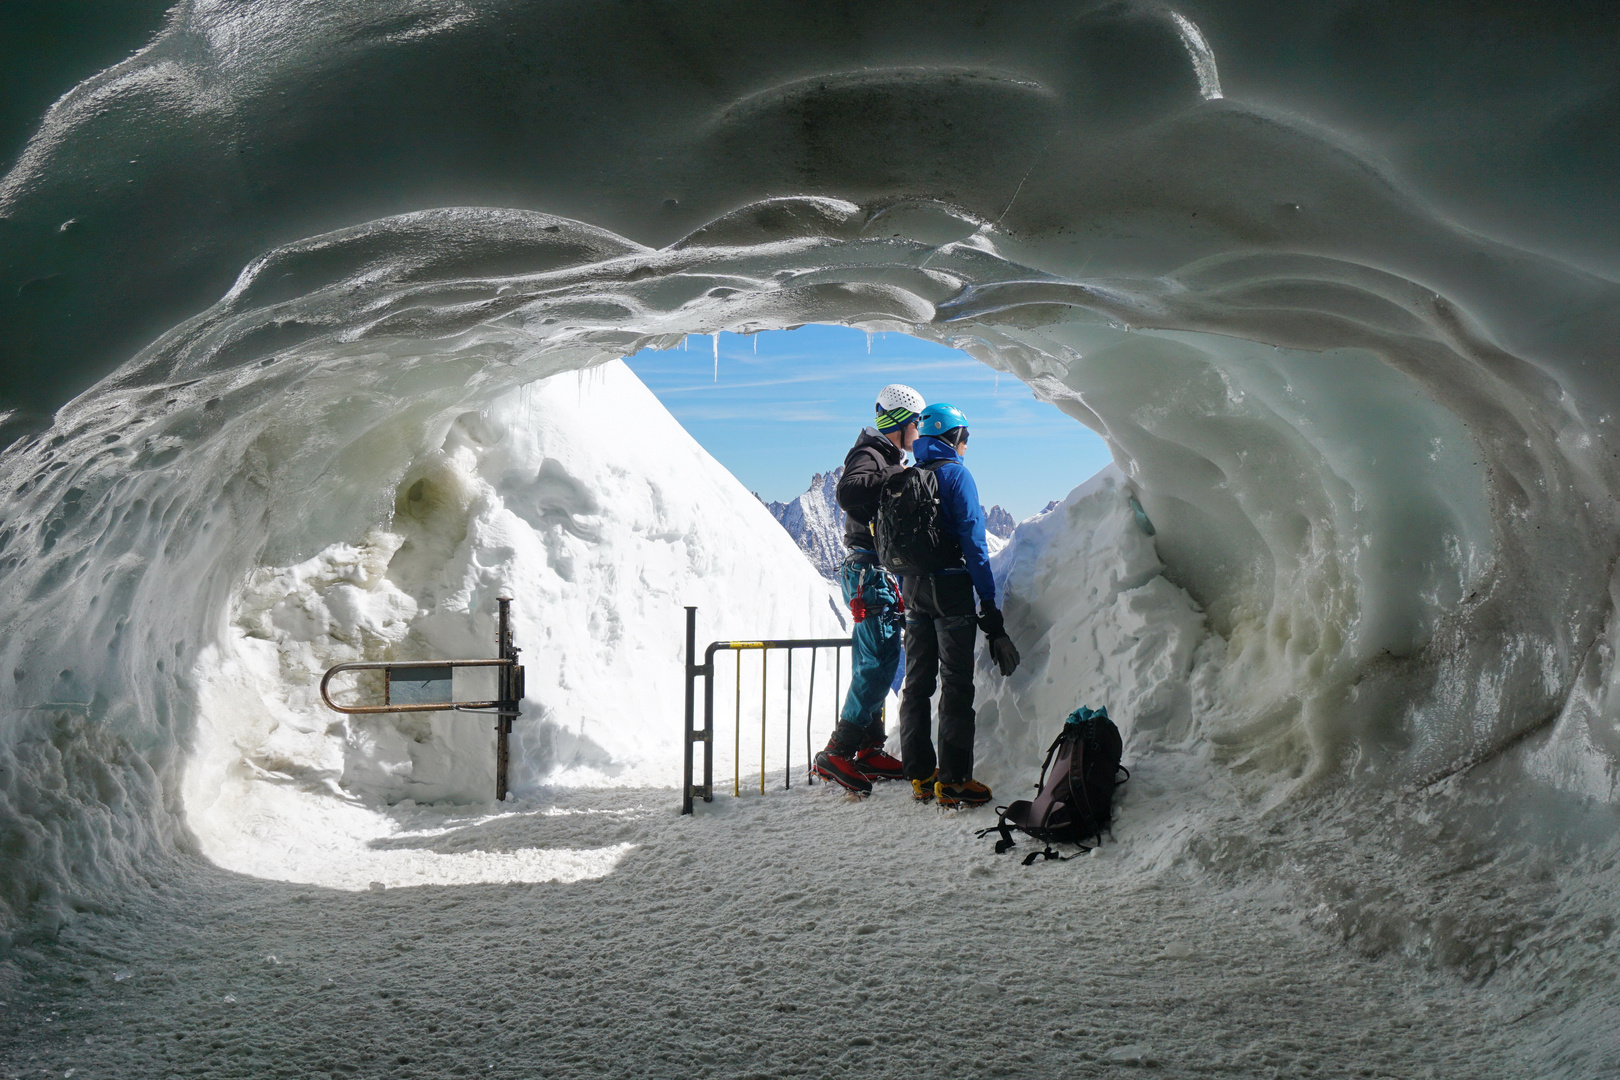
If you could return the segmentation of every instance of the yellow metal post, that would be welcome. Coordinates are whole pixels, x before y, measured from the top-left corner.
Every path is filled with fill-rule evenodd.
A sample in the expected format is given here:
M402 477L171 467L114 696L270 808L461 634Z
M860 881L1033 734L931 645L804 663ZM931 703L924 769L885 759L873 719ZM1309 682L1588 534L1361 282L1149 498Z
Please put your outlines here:
M734 797L740 797L740 677L741 651L733 649L736 660L736 687L734 697Z
M761 758L760 781L760 793L765 795L766 739L766 701L767 685L768 651L761 649L762 667L761 733Z

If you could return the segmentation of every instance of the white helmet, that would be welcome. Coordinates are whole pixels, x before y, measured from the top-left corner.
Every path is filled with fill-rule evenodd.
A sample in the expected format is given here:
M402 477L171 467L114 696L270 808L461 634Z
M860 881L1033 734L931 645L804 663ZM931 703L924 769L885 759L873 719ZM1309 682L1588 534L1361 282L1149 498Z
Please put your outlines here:
M912 387L902 384L891 384L882 389L877 396L876 407L879 431L893 430L913 421L926 406L926 401L921 394Z

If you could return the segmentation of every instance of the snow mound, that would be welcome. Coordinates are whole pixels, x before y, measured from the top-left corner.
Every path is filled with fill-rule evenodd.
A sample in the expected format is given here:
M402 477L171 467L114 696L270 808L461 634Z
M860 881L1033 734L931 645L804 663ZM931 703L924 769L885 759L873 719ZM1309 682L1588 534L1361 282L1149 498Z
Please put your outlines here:
M1108 466L1047 512L1019 524L1006 546L992 561L1007 627L1024 660L1012 677L1003 679L982 654L977 679L981 756L986 777L1024 787L1065 717L1078 706L1107 707L1126 741L1127 760L1156 743L1186 741L1193 729L1192 673L1195 654L1210 635L1204 615L1183 590L1168 581L1143 517L1133 506L1134 490L1116 466Z

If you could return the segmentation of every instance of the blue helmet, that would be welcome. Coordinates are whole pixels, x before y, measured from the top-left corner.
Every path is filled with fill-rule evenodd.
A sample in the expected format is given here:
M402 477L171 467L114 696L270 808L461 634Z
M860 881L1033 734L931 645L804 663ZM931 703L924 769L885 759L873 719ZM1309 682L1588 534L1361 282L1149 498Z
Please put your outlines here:
M959 428L967 429L969 425L966 416L954 406L947 403L938 403L926 406L920 414L919 425L919 434L927 436L941 436L947 432Z

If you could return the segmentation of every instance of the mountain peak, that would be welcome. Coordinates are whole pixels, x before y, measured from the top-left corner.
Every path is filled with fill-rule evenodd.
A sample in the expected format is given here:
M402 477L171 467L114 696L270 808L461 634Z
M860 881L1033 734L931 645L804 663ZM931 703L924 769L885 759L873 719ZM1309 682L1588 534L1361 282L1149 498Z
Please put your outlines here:
M823 577L836 582L838 569L846 555L842 539L845 517L836 500L836 486L844 471L841 465L831 471L814 473L808 490L789 502L767 502L766 507L794 540Z

